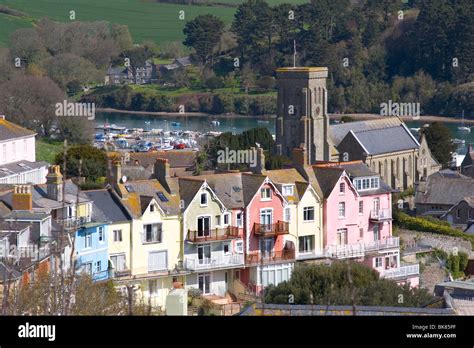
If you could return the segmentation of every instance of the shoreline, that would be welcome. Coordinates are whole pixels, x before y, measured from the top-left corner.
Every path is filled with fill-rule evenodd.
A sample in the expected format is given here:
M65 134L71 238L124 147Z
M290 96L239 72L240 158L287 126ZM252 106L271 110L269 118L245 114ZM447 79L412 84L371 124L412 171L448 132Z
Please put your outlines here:
M97 108L97 112L112 113L131 114L139 116L171 117L200 117L223 118L248 118L271 119L276 118L276 115L261 115L257 116L251 115L229 114L212 114L200 112L188 112L184 114L177 112L161 112L139 111L133 111L108 108ZM451 117L431 115L421 115L419 120L415 120L410 116L399 116L404 122L433 122L437 121L447 123L461 123L463 119L456 117ZM361 114L328 114L330 119L339 119L345 116L353 117L356 120L367 120L381 118L385 117L377 114L359 113ZM464 119L464 124L474 124L474 119Z

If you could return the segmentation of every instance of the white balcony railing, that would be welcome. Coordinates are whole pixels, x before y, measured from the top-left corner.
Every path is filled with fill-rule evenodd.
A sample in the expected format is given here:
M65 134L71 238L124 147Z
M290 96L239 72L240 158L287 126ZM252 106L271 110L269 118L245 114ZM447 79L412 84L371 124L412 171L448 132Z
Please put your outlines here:
M383 272L382 277L391 279L392 278L401 278L419 274L419 264L411 264L409 265L403 265L397 268L388 269Z
M379 240L367 243L364 244L365 248L365 250L370 251L386 249L399 247L399 237L389 237L383 240Z
M199 259L197 255L193 256L185 256L184 263L185 269L193 271L196 270L207 270L216 268L227 267L236 267L244 265L244 258L243 254L234 254L232 255L228 255L216 257L207 258Z
M327 257L342 259L347 258L362 257L365 255L365 251L364 244L360 243L361 244L352 244L338 245L330 246L326 248L326 253Z
M380 209L376 210L371 210L370 213L370 219L373 220L377 221L390 220L392 219L392 214L391 209Z
M91 217L89 216L84 216L86 217L80 216L82 217L71 217L63 219L57 219L57 222L61 225L62 225L66 228L77 228L86 223L91 221Z

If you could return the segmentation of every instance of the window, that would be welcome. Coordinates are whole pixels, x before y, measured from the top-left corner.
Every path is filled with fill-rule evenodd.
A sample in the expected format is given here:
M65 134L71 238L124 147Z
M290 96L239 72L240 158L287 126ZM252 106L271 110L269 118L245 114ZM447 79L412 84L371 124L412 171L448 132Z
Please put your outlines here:
M113 267L115 271L124 271L126 268L126 259L124 254L120 254L122 255L111 255L111 257L112 267Z
M201 265L206 264L210 264L211 260L211 252L210 245L208 244L204 245L199 245L197 251L198 249L198 263Z
M355 186L358 191L362 190L377 189L379 188L379 179L378 177L375 177L371 178L362 178L354 180Z
M160 223L156 223L154 224L148 224L143 226L144 240L145 243L161 243L162 241L162 224Z
M155 206L156 205L152 204L150 206L150 212L154 212L155 210Z
M221 217L220 215L216 215L215 219L216 223L216 225L220 226L221 224Z
M359 201L359 214L362 215L363 213L363 201Z
M375 268L379 268L382 267L382 259L381 257L377 257L376 259L375 257Z
M237 227L242 227L243 225L242 216L242 212L241 214L240 212L236 214L236 223Z
M359 232L360 238L363 238L364 234L364 229L363 228L359 228Z
M290 222L291 216L291 208L289 207L285 207L284 210L284 221L286 222Z
M227 255L231 253L230 248L230 243L224 243L223 246L223 250L225 255Z
M270 188L262 188L261 191L261 199L263 200L267 200L271 199L271 192Z
M26 156L28 152L27 140L25 140L27 139L23 140L23 147L24 155Z
M225 277L225 283L228 283L228 272L227 271L224 273Z
M293 196L294 192L294 186L292 185L283 185L283 195L286 196Z
M98 227L98 238L99 242L103 242L104 240L104 228L105 227L102 226Z
M345 216L345 202L340 202L338 206L338 214L339 218L344 218Z
M101 261L98 261L96 265L96 273L100 273L101 271Z
M92 263L88 263L84 264L84 272L90 275L92 275L92 265L93 267Z
M157 252L153 251L155 252L149 252L148 255L148 271L150 272L161 271L165 271L168 269L167 264L167 251L161 251Z
M337 245L344 245L348 244L348 242L347 229L343 228L344 229L338 229L337 232Z
M304 237L299 237L299 252L302 253L308 253L313 251L314 237L315 236L302 236Z
M457 208L456 215L458 219L461 218L461 211L462 210L458 209Z
M202 193L200 197L200 205L203 206L207 206L208 204L208 197L207 193Z
M67 218L72 218L74 216L73 211L73 206L67 206Z
M345 183L340 183L339 188L339 190L340 194L344 194L345 192Z
M377 217L380 210L380 199L378 198L374 198L373 203L373 209L375 214L378 214L376 215Z
M88 248L92 247L92 233L90 232L86 232L84 238L85 242L85 246L83 247Z
M122 242L122 231L121 229L119 230L113 230L113 238L114 242Z
M229 225L230 215L230 213L225 213L224 216L224 225Z
M243 253L243 241L237 241L235 244L235 251L238 253Z
M263 257L268 257L272 255L274 244L274 239L272 238L267 238L260 241L260 249Z
M303 210L303 220L306 221L314 221L314 207L304 207Z
M2 160L3 162L7 162L7 145L5 144L4 143L2 147L3 151L3 156Z
M271 209L262 209L260 212L260 223L261 225L265 225L269 228L271 228L271 226L273 219L273 213Z

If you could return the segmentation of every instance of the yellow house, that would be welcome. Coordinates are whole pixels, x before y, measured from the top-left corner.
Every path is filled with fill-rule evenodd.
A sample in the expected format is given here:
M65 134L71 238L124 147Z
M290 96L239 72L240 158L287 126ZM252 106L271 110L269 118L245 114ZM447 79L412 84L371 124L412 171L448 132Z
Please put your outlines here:
M121 176L121 164L115 161L112 176L112 183L117 193L121 203L131 218L130 257L130 277L119 280L128 284L133 284L146 303L164 309L167 295L173 287L173 283L185 282L181 259L182 240L180 234L181 229L180 214L180 201L178 195L170 193L159 181L154 179L133 181L127 182L126 178Z
M185 269L190 272L186 277L186 287L199 289L203 295L210 295L224 297L232 286L234 277L234 270L244 266L242 230L233 221L232 211L227 209L204 178L179 178L179 191L183 206L182 236L184 241L183 264Z

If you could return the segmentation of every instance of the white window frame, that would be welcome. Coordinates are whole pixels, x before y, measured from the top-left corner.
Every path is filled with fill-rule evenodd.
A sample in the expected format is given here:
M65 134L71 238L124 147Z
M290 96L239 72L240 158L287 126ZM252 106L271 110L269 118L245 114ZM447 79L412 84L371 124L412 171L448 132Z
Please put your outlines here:
M315 207L313 206L303 207L303 222L314 222L315 216ZM313 212L313 219L306 219L305 213L306 213L312 210Z
M232 254L231 243L229 242L224 242L222 248L224 256L225 255L230 255ZM225 248L226 246L228 249L228 250L226 253Z
M346 214L345 213L346 211L345 206L345 202L339 202L338 205L338 217L339 219L343 219L346 218ZM342 216L341 214L342 211Z
M294 194L294 185L290 184L287 184L282 186L283 195L286 196L293 196Z
M345 193L345 182L340 182L339 185L339 193L340 195L344 195Z
M359 202L358 209L359 215L363 215L364 211L364 209L363 200L360 200Z
M101 261L97 261L96 266L96 273L100 273L102 270L101 265Z
M236 241L235 244L235 252L241 254L243 253L243 241Z
M92 232L88 232L86 231L84 236L85 244L85 249L92 248Z
M374 268L381 268L383 265L383 258L381 257L376 257L374 260Z
M228 212L223 214L223 226L227 226L230 225L231 217L231 213Z
M104 226L99 226L97 229L98 235L98 239L99 243L103 243L105 240L105 230Z
M117 230L113 230L113 238L114 242L122 242L123 240L122 229L115 229Z
M236 226L238 227L242 227L243 225L243 214L242 212L238 212L236 215Z
M270 201L272 196L272 190L270 188L266 187L260 189L260 195L261 201ZM268 192L268 196L267 194Z
M163 241L163 224L158 222L159 223L149 223L143 224L143 244L160 243L164 242ZM155 225L157 225L157 232L158 232L156 236L158 237L160 237L155 240L148 241L147 239L147 235L148 229L144 227L148 226L152 226L151 228L152 228L151 232L153 232L153 226Z
M284 221L286 222L290 222L291 218L291 207L288 206L284 208Z

